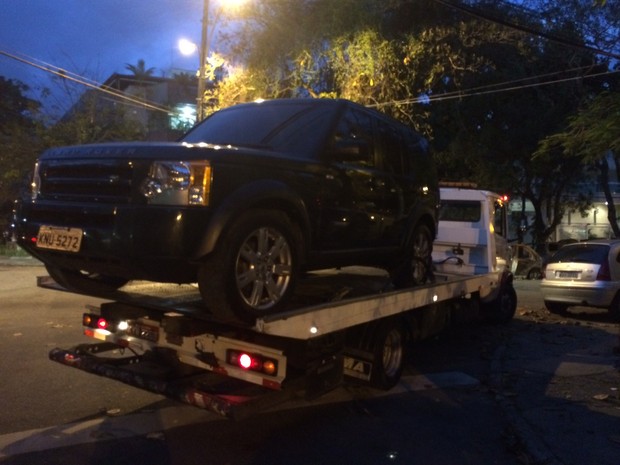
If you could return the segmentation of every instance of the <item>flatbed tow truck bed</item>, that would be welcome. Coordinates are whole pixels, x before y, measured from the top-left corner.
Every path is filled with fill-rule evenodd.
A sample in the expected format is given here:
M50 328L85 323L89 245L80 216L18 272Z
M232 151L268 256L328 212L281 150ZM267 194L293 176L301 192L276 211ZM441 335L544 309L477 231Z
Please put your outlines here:
M385 290L388 279L376 270L357 268L318 273L306 280L299 293L297 306L285 312L258 319L253 326L215 321L205 312L195 286L139 283L113 294L113 300L96 307L89 307L91 318L102 317L108 322L130 321L131 327L120 334L92 323L84 327L85 334L101 341L93 344L82 344L70 349L53 349L48 356L55 362L115 380L211 411L228 418L239 419L295 397L314 398L341 384L343 379L363 381L370 377L369 356L358 348L348 348L343 334L349 329L456 298L465 300L482 289L498 287L500 276L496 273L474 276L436 275L435 282L405 290ZM278 367L278 376L270 376L226 364L231 352L259 354L262 359L272 360ZM64 289L47 276L38 278L39 287L58 290ZM288 367L287 362L298 355L297 368ZM305 306L298 301L314 303Z

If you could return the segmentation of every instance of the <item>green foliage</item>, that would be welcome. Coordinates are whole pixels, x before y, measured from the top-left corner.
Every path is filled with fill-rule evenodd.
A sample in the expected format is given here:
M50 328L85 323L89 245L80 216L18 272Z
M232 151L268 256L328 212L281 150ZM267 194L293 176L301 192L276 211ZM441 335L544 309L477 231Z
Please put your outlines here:
M566 131L555 134L542 141L538 154L543 154L555 145L561 146L564 154L580 154L586 163L595 163L612 151L620 153L620 91L614 92L604 92L595 97L590 104L583 108L574 116L570 118Z
M256 97L343 97L378 108L414 126L431 140L442 179L477 181L480 185L529 199L536 208L536 240L542 243L561 219L571 186L580 181L584 159L556 150L543 157L532 157L540 140L564 128L568 117L576 112L581 102L600 92L610 82L601 79L561 80L579 73L599 72L609 65L586 49L566 45L591 42L610 48L605 26L618 26L618 15L607 8L594 9L591 3L581 0L541 0L529 3L533 10L495 2L471 2L485 12L480 17L428 0L414 2L365 0L362 8L359 1L327 0L306 0L292 3L266 0L255 6L247 29L243 32L239 43L247 64L246 72L214 90L212 97L219 100L221 106ZM551 41L543 36L524 32L524 28L556 36L562 40ZM509 27L486 19L495 17L517 26ZM545 80L557 80L554 85L543 85ZM601 132L615 129L599 125ZM609 142L601 137L598 142L603 146Z
M45 127L40 121L40 103L26 97L27 87L22 84L0 77L0 145L0 219L4 219L10 211L14 200L18 198L21 191L27 187L29 174L32 170L37 156L48 147L108 141L133 140L143 137L145 129L137 121L127 118L122 106L117 107L107 100L102 98L95 93L86 93L78 104L60 121Z
M398 51L393 43L381 37L378 32L368 29L356 33L350 37L340 37L334 40L331 50L328 54L329 61L334 74L334 87L332 91L340 97L356 101L366 105L375 105L390 101L402 94L398 91L405 85L398 79L400 64Z
M614 92L604 92L598 95L575 115L571 117L565 130L551 135L542 140L534 156L539 160L555 159L558 164L565 165L567 160L577 160L581 166L593 166L598 168L601 182L608 206L608 218L611 226L616 236L620 238L620 228L617 223L615 203L609 183L610 182L608 158L613 156L616 167L616 177L620 180L620 91Z
M36 118L40 105L25 95L28 90L26 86L16 81L8 80L0 76L0 219L4 220L12 208L13 200L17 198L20 189L26 181L26 174L31 170L39 148L41 127Z
M133 73L133 74L138 80L147 78L153 75L156 69L152 67L146 68L145 62L143 59L139 59L136 65L126 64L125 68Z
M45 131L42 138L45 147L63 146L114 141L137 140L144 137L145 129L137 120L128 117L124 106L115 104L93 92L87 92L68 114L61 120Z

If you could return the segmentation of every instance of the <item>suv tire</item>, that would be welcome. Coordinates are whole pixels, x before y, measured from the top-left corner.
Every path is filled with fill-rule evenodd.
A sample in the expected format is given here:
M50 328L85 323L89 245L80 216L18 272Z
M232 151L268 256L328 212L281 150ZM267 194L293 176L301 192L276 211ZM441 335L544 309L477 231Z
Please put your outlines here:
M404 260L400 265L392 269L391 273L393 284L398 288L402 288L419 285L426 283L432 275L432 255L433 235L429 227L423 223L417 223L413 229L409 239Z
M83 271L61 269L50 265L45 265L47 272L54 281L66 289L73 292L97 295L108 295L117 290L129 282L129 280L120 277L108 276L99 274L82 272Z
M198 275L198 284L202 298L209 311L223 321L237 320L252 323L255 318L280 311L286 304L293 293L299 272L298 234L287 216L283 212L264 210L253 210L244 213L224 232L215 250L200 267Z

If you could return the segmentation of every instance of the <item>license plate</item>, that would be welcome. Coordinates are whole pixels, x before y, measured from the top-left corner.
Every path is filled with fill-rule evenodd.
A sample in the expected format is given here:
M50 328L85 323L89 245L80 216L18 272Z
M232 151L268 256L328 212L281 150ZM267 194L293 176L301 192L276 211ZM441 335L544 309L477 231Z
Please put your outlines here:
M57 250L75 253L79 251L83 233L82 229L76 228L69 228L50 226L44 226L46 225L40 227L36 245L39 248Z
M578 278L578 271L558 271L557 277L561 278L574 279Z

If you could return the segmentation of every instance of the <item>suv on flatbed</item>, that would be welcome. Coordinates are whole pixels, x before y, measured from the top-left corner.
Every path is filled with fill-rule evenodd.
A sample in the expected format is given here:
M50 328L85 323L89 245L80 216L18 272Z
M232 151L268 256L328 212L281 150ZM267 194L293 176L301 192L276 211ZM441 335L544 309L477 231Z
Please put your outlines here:
M429 271L439 197L435 171L424 139L409 128L380 113L345 100L285 99L238 105L216 112L175 143L114 143L49 149L40 156L34 171L31 193L19 203L16 233L20 246L44 263L51 277L70 290L105 296L133 279L182 283L197 282L208 311L222 318L248 320L281 310L293 292L302 271L352 265L378 266L390 271L396 286L423 283Z

